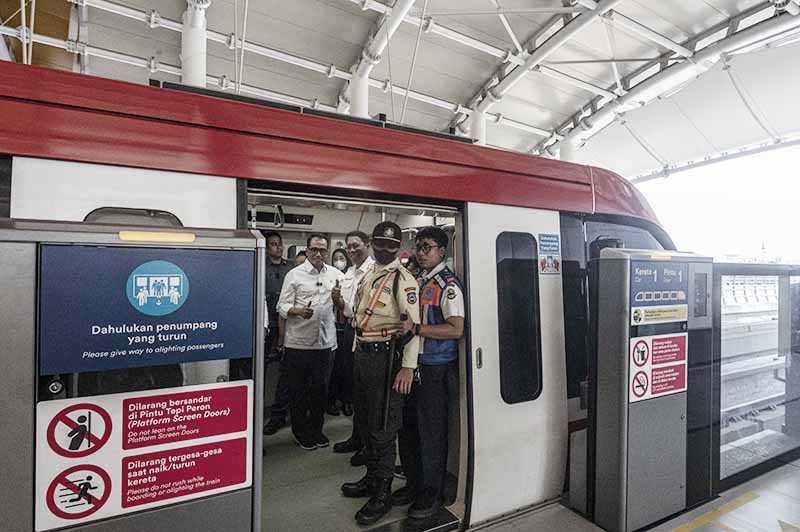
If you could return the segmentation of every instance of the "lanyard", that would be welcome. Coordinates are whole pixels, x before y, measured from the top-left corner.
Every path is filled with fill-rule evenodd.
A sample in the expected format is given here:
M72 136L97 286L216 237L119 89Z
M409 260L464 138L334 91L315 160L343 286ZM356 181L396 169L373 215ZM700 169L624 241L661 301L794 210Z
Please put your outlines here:
M375 291L365 312L365 316L358 327L364 331L374 311L381 293L390 279L397 275L396 271L387 274L382 280L380 285L376 291Z

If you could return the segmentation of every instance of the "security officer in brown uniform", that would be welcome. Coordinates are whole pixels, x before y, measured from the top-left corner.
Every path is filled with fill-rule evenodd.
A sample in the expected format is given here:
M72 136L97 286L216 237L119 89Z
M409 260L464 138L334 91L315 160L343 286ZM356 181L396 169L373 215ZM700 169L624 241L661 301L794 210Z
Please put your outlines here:
M403 336L403 321L406 316L415 323L419 323L418 284L397 258L401 242L400 226L392 222L381 222L373 230L372 245L376 263L372 272L363 279L356 294L354 321L356 336L354 359L355 412L361 427L366 427L367 473L360 481L342 484L341 490L346 497L371 497L356 514L356 522L365 525L375 523L391 509L391 487L395 464L397 432L401 426L403 395L408 394L411 388L419 350L419 338L412 334Z

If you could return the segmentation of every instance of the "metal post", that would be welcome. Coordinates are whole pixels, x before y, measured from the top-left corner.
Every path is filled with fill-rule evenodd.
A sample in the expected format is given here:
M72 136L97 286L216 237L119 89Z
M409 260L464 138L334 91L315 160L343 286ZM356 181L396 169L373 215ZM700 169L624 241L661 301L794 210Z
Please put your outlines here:
M576 144L572 141L561 142L559 156L560 160L570 162L576 162L576 154L577 148Z
M354 76L350 84L351 90L350 115L365 118L369 118L369 77Z
M479 112L473 112L470 117L470 132L472 137L476 140L478 145L485 146L486 144L486 114Z
M182 17L183 23L181 45L182 83L203 88L206 86L206 31L207 27L206 10L210 5L210 0L187 0L187 7Z

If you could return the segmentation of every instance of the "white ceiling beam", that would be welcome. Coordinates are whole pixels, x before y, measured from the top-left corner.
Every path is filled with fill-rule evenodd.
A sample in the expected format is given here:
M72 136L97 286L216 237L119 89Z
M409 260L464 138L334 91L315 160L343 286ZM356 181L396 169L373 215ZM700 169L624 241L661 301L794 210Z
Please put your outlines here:
M635 34L674 52L680 56L687 58L692 57L693 51L673 41L665 36L618 12L611 11L606 14L605 19L611 25Z
M94 57L149 70L153 72L161 72L181 78L182 71L180 67L155 61L153 57L148 59L71 41L59 39L39 34L33 34L33 42L73 53L81 53ZM336 111L335 107L319 103L317 100L308 100L261 88L250 85L241 84L241 92L275 101L297 106L324 110L332 112ZM225 90L234 90L235 86L227 76L220 76L206 75L206 85ZM0 25L0 34L20 39L20 33L18 29Z
M441 25L434 22L433 18L429 16L424 20L411 14L407 14L402 21L418 27L423 24L423 30L440 36L500 59L518 64L522 64L522 60L508 50L502 49L476 39ZM343 0L351 3L356 4L365 9L371 10L385 14L393 9L382 3L372 0Z
M527 50L536 47L540 40L545 38L561 28L565 23L564 21L565 17L561 15L555 15L548 20L522 47ZM464 108L472 108L479 102L485 92L489 90L497 82L499 78L512 68L512 65L506 63L501 65L496 74L485 81L481 87L477 91L468 101ZM458 112L450 122L450 127L456 127L462 133L468 133L468 125L465 119L470 115Z
M515 68L507 75L500 80L498 84L488 90L477 106L477 110L483 112L487 111L517 84L521 80L525 77L530 70L544 61L572 38L598 19L603 14L618 4L623 0L601 0L593 11L589 11L579 15L532 52L525 60L524 64Z
M394 7L382 16L377 28L368 38L360 53L358 60L350 69L358 79L363 80L367 79L375 66L381 61L384 50L388 48L391 39L414 4L416 0L398 0ZM340 100L339 108L340 112L346 112L350 106L351 100L352 82L347 82L340 92L339 100ZM368 115L368 94L361 95L364 100L363 105L358 105L360 115Z
M565 134L564 139L580 143L598 133L616 119L620 114L646 105L655 100L661 95L687 84L709 70L720 61L724 54L756 42L782 35L786 32L800 28L800 16L785 15L775 16L724 38L694 54L692 61L677 63L648 78L629 90L625 95L618 98L613 103L604 106L589 116L581 120L581 127L575 127ZM550 153L556 152L562 139L547 147Z
M249 52L266 57L325 75L349 81L352 77L351 73L332 65L326 65L254 43L237 41L237 46L243 46ZM156 11L145 12L106 0L82 0L87 6L124 16L148 24L152 27L161 27L178 32L182 32L182 23L161 17ZM467 116L473 112L461 105L394 85L387 80L377 80L370 77L369 82L370 86L404 96L407 90L409 98L440 108ZM527 124L505 118L498 114L487 114L488 118L492 119L496 124L509 127L539 136L551 138L552 132ZM147 60L124 55L98 49L96 54L89 54L142 67ZM207 34L209 40L231 47L234 43L231 36L208 29ZM159 71L180 75L180 69L159 64ZM256 91L269 92L265 89L242 86L242 91L252 94ZM336 108L332 106L319 107L336 113ZM285 95L278 101L286 101ZM383 4L371 2L385 8ZM85 45L76 43L79 47ZM107 55L97 55L104 52ZM408 15L404 20L408 20Z
M559 6L551 7L519 8L502 8L498 7L494 10L488 9L454 10L431 10L428 14L432 16L448 17L449 16L480 16L503 15L547 14L569 14L582 12L587 10L579 7Z
M497 14L503 26L513 43L518 54L520 54L524 52L523 48L520 42L514 32L507 18L503 12L497 0L489 0L495 7L498 12Z
M534 71L538 72L546 76L566 83L575 87L583 89L597 95L606 97L612 99L616 97L615 93L589 83L573 76L564 73L544 65L540 65L535 67L534 66Z
M181 78L181 67L159 62L152 58L143 58L73 41L59 39L34 33L33 42L64 50L71 53L82 54L149 70L154 73L161 72ZM309 100L250 85L241 84L241 93L249 94L271 100L298 106L324 110L335 113L338 109L334 106L321 103L316 99ZM385 90L391 90L397 94L405 96L407 91L410 98L453 112L472 113L457 103L450 102L401 87L391 85L379 80L369 79L370 86ZM487 118L500 125L543 137L551 137L552 132L538 127L504 117L500 114L487 114ZM207 85L224 90L235 90L235 84L226 76L217 76L207 75ZM21 40L20 29L0 25L0 34ZM554 138L562 139L560 135Z

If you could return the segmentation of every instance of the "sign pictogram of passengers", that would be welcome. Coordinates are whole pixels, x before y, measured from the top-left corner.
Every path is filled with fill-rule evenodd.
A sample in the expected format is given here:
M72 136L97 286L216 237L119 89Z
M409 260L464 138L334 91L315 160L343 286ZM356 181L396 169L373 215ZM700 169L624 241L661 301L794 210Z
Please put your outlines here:
M152 316L162 316L172 313L182 306L188 297L189 289L189 281L183 270L172 262L157 260L144 263L133 270L127 281L126 292L130 304L141 313Z

